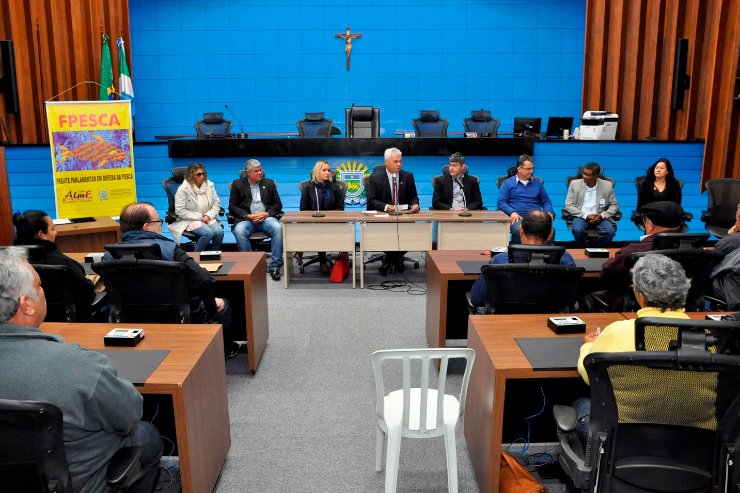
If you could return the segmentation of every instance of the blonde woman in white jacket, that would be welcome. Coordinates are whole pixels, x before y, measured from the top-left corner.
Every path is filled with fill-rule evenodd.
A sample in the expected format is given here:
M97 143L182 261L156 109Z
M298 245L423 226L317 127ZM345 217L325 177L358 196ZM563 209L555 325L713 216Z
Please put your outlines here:
M224 233L223 225L217 218L221 205L213 183L207 179L207 173L205 167L200 163L195 162L190 164L186 170L185 177L175 196L175 213L178 220L169 226L169 230L174 239L178 244L183 231L189 231L198 237L194 250L198 252L206 250L220 250Z

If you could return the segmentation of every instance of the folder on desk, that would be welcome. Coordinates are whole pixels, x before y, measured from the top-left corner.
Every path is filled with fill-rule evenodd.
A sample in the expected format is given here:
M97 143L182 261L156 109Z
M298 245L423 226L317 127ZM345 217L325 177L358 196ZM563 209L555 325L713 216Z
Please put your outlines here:
M545 337L543 338L515 338L515 340L532 367L535 371L558 370L576 370L581 346L583 341L581 337Z

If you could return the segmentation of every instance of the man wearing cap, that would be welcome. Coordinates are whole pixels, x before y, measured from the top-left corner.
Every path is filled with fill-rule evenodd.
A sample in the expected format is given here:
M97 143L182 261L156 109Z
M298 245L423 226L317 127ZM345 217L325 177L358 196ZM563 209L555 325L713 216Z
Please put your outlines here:
M449 174L444 175L433 181L434 189L432 204L434 210L451 210L455 211L470 210L479 210L483 208L482 199L479 184L477 179L468 175L464 156L457 151L449 157Z
M612 311L621 311L623 302L623 296L629 280L629 273L625 265L626 260L632 253L651 251L653 248L654 234L668 232L677 232L684 221L684 211L680 205L670 201L659 201L645 205L641 210L645 226L645 234L639 242L627 244L617 252L614 258L605 262L602 268L601 278L607 287L607 294Z
M593 162L585 165L582 174L582 179L575 179L570 182L564 208L573 218L571 228L576 248L583 248L587 246L588 231L593 229L598 231L599 235L593 243L592 247L603 247L611 241L616 231L616 227L613 217L618 212L619 208L613 189L612 183L599 177L601 169L597 163Z

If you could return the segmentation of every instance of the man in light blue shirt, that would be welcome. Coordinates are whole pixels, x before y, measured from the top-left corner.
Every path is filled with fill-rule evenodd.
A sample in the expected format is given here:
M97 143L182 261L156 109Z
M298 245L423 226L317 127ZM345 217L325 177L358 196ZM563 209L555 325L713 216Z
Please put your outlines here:
M506 180L501 184L497 206L501 210L510 216L511 244L521 244L520 232L521 222L524 215L533 210L541 210L547 213L554 219L554 211L548 195L541 181L533 178L534 163L531 156L524 154L517 159L517 173Z

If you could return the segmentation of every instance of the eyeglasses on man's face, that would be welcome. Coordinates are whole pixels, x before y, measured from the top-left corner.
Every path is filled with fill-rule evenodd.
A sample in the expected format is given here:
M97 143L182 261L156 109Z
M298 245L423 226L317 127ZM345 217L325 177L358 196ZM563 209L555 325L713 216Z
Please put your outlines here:
M147 221L147 224L162 224L164 221L160 219L157 220Z

